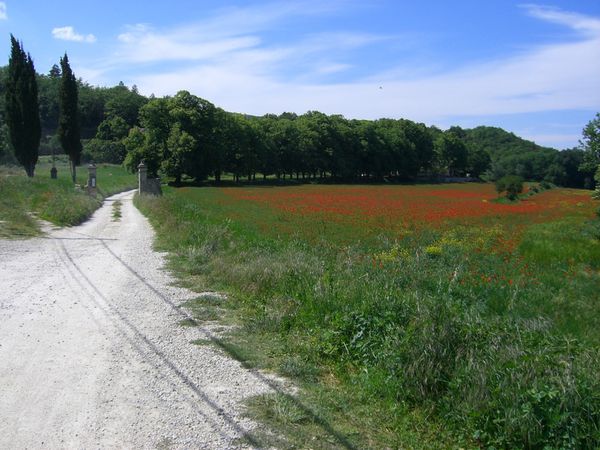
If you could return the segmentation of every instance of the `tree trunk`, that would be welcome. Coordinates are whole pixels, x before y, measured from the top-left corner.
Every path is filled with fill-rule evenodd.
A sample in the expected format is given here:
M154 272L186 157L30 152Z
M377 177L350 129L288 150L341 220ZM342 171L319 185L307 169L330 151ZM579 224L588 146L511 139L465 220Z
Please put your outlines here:
M33 164L29 164L29 166L25 167L26 173L29 178L33 178L34 176L35 165Z
M75 161L71 161L71 165L70 163L71 168L72 180L75 185L76 182L76 166L74 162Z

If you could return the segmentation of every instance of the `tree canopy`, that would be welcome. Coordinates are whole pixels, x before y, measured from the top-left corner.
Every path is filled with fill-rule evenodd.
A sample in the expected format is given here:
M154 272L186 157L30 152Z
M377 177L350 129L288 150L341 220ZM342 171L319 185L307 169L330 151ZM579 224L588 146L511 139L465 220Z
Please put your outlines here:
M80 164L81 160L82 144L81 145L78 105L78 86L74 75L70 66L67 54L62 57L60 61L61 69L61 78L59 94L59 120L58 133L62 148L69 157L73 182L76 182L76 167Z
M594 119L590 120L584 128L582 132L582 138L580 142L580 146L585 155L582 169L587 170L594 170L600 163L600 113L597 113Z
M5 98L5 111L9 140L17 160L24 168L29 177L33 177L37 161L41 135L41 130L38 97L38 89L33 61L30 55L23 50L22 44L11 34L11 50L6 81Z

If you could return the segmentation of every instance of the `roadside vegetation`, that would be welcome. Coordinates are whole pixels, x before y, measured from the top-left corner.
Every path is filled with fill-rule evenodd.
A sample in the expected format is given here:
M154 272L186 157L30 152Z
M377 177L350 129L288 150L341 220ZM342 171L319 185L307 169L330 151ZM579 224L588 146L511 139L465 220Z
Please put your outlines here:
M248 411L271 425L273 432L256 437L276 447L438 448L482 446L500 448L597 448L600 442L599 318L597 301L600 290L600 224L588 191L550 189L515 203L496 203L493 184L420 186L308 186L281 188L195 188L167 189L163 198L135 200L158 232L157 247L171 253L171 265L185 284L197 290L220 289L230 294L228 299L195 308L198 322L214 316L216 309L238 326L221 345L248 365L267 368L295 379L302 389L296 398L281 393L251 400ZM390 210L390 201L396 201L404 207ZM273 437L284 432L283 441Z
M58 178L54 180L50 178L51 165L48 158L43 157L37 165L36 177L31 178L26 176L22 169L14 166L0 166L0 237L22 237L35 236L41 232L36 217L61 226L71 226L83 222L99 207L103 198L125 190L137 187L137 178L120 166L105 164L97 165L98 195L96 200L86 194L84 188L74 187L69 169L67 156L59 157L56 164L58 171ZM87 183L87 170L80 170L77 181L81 187Z

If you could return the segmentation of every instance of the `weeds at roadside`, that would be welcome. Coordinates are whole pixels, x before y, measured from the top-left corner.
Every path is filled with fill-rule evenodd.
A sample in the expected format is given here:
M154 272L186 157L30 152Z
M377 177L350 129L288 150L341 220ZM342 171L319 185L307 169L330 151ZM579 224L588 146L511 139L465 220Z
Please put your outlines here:
M182 305L191 312L195 319L202 322L218 320L223 318L224 310L221 304L223 300L218 296L203 295L195 299L189 300Z
M209 346L213 344L213 343L211 340L207 339L198 339L190 341L191 344L201 346Z
M122 215L121 211L122 203L120 200L116 200L118 201L113 202L112 209L112 221L120 221Z
M180 326L187 327L196 327L199 325L197 321L191 318L188 318L181 320L179 323Z

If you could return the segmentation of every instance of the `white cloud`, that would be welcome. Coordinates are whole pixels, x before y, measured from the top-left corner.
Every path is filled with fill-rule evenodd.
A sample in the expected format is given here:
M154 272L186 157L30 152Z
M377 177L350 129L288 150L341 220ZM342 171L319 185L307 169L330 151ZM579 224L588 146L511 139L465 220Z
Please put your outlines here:
M535 4L524 4L520 6L526 10L533 17L543 20L566 26L592 36L597 36L600 32L600 19L583 15L581 14L563 11L559 9Z
M402 116L430 122L453 116L504 114L570 109L592 109L600 106L600 60L597 55L600 44L600 32L598 19L530 6L528 12L543 20L560 21L581 33L580 41L538 47L512 57L485 64L476 64L434 75L425 75L404 79L389 75L401 72L401 68L347 83L321 84L297 78L285 79L273 70L276 65L293 65L308 53L325 53L339 44L335 39L323 39L321 48L312 39L309 45L295 44L276 53L271 49L236 52L225 60L212 60L188 69L159 74L142 75L137 83L141 90L159 95L173 93L180 89L187 89L207 98L226 108L257 114L286 110L303 111L316 109L329 113L341 113L349 117L377 118ZM344 63L321 63L321 72L347 68ZM265 53L262 61L255 58L261 51Z
M234 52L249 51L253 53L257 50L263 55L289 55L292 51L297 55L317 51L322 51L326 48L348 49L370 44L383 38L363 33L326 33L310 36L305 42L282 48L266 47L258 33L274 24L293 16L305 15L309 16L328 13L339 7L338 2L328 2L304 1L259 5L243 8L232 8L224 9L209 19L194 24L166 30L153 28L146 24L129 25L124 33L117 37L121 45L116 54L117 59L132 62L147 63L168 60L193 61L229 57Z
M316 73L325 74L332 74L342 72L352 68L353 66L349 64L337 63L324 63L323 65L319 65L315 70Z
M188 29L165 32L158 32L145 25L137 25L132 27L125 33L119 35L118 39L122 45L117 54L119 59L140 63L170 60L203 60L225 55L230 52L255 47L261 42L259 38L252 36L244 36L216 39L205 37L201 34Z
M92 34L84 35L76 33L72 26L66 26L64 27L57 27L52 30L52 34L55 39L78 42L93 43L97 41L96 37Z
M8 19L7 12L7 6L5 2L0 2L0 20L6 20Z

